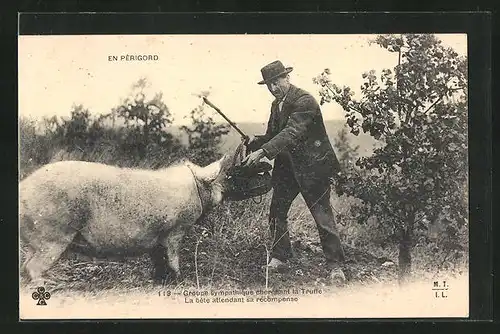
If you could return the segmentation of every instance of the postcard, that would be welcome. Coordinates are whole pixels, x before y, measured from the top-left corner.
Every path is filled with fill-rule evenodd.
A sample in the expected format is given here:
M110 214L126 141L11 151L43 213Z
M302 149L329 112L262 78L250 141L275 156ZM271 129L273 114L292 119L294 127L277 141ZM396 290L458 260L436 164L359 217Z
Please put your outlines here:
M22 35L18 36L19 78L19 319L129 319L404 318L439 317L468 318L469 308L467 34L413 34L189 35Z

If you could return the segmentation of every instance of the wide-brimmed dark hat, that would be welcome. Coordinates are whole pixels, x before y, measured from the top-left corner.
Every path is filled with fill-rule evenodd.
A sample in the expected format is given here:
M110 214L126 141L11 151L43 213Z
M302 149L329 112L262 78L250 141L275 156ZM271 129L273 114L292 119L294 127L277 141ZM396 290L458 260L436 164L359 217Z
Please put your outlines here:
M259 82L257 83L261 85L266 84L276 78L284 74L290 73L293 69L293 67L285 67L282 63L281 61L277 60L263 67L261 70L263 80Z

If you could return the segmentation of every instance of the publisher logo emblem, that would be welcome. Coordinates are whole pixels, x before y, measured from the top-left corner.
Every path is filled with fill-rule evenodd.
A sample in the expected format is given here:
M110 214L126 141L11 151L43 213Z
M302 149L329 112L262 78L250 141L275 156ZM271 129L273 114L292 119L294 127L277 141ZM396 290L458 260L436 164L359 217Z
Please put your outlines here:
M36 305L42 306L46 306L47 305L46 300L50 299L51 295L50 293L46 291L44 287L38 287L36 291L34 293L33 291L32 297L34 300L38 300L38 301Z

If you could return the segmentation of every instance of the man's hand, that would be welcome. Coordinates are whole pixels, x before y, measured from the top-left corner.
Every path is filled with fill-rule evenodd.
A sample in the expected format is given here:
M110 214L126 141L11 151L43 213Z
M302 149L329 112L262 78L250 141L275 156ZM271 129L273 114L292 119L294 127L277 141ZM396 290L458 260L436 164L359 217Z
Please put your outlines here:
M249 139L248 143L246 145L247 149L249 152L253 152L257 150L259 147L259 137L257 136L251 136Z
M258 163L261 159L265 157L265 153L263 149L259 149L254 152L253 152L244 158L242 162L242 165L250 167Z

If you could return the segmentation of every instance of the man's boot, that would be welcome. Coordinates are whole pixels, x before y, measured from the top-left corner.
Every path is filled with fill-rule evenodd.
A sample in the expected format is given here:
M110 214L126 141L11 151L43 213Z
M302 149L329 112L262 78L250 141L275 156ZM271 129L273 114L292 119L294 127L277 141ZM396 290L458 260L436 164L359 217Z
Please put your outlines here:
M268 269L272 271L280 271L286 268L286 263L276 258L272 258L268 264L267 265ZM266 267L265 265L264 267Z

